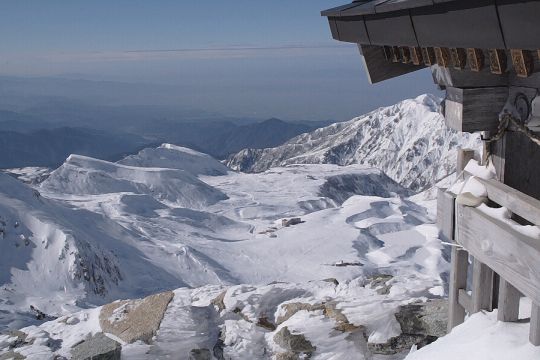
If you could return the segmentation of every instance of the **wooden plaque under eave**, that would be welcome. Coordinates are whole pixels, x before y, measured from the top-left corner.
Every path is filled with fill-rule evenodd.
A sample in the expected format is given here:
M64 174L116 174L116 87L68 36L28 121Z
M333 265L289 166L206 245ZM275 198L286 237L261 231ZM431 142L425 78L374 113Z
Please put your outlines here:
M407 64L411 61L411 56L410 52L409 47L400 47L400 51L401 61L402 63Z
M490 67L492 73L497 74L502 74L506 72L507 64L507 60L506 53L504 50L500 49L489 49Z
M459 70L463 70L465 67L467 59L467 54L465 50L466 49L458 48L451 48L450 51L451 56L453 65L455 69Z
M482 49L472 48L468 48L467 51L467 55L469 66L471 70L472 71L479 72L483 69L484 65L484 55Z
M414 65L421 65L423 60L422 53L422 51L420 47L412 47L410 48L411 60Z
M532 74L534 67L534 61L533 56L531 51L519 49L512 49L511 51L512 63L515 71L518 77L528 77Z
M426 47L422 48L422 53L423 61L426 66L431 66L435 64L435 53L433 48L429 47Z
M435 50L435 54L436 60L438 65L444 67L449 67L450 63L450 52L448 48L440 47L435 47L434 50Z

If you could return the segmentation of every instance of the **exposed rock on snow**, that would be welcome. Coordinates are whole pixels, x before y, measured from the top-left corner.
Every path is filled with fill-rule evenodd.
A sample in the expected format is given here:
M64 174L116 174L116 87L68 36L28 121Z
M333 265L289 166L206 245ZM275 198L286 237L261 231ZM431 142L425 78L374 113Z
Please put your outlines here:
M300 334L294 334L290 332L287 326L283 326L273 337L274 342L287 351L298 355L303 354L309 357L316 349L305 337L304 335Z
M85 360L89 359L94 360L120 360L121 356L121 344L102 333L98 333L84 340L79 344L73 347L71 351L71 360Z
M446 127L443 116L439 112L440 99L432 95L423 95L413 99L403 101L395 105L376 110L347 122L337 123L294 138L279 147L264 149L245 149L229 158L227 164L232 169L247 172L262 172L272 167L304 163L325 163L342 165L361 164L380 169L392 179L411 190L418 191L429 187L455 171L456 152L458 147L479 148L480 142L478 135L460 134Z
M114 335L127 343L132 343L139 340L144 342L149 343L158 330L168 304L173 299L173 292L170 291L150 296L140 300L119 301L103 306L99 317L100 325L103 331Z

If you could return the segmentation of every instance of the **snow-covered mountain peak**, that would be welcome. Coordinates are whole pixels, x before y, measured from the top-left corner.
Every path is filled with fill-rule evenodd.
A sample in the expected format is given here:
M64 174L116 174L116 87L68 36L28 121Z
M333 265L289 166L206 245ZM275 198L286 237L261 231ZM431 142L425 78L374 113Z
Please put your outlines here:
M225 175L229 170L227 167L215 159L208 155L191 149L166 143L156 148L147 148L142 150L137 154L127 157L117 162L120 164L142 167L152 167L176 169L184 170L194 175Z
M346 122L334 124L296 137L278 147L263 149L246 149L229 158L228 166L235 170L247 172L260 172L272 167L303 163L327 163L341 165L362 164L377 168L402 185L416 191L427 188L455 171L454 165L457 149L461 147L479 148L480 142L478 135L460 134L446 127L443 116L439 112L439 100L435 95L425 94L413 99L404 100L395 105L380 108L369 113Z
M109 162L78 155L71 155L62 166L52 172L48 179L41 183L40 188L47 192L69 195L94 195L116 193L123 193L146 194L152 196L159 201L174 206L188 207L198 209L228 198L225 194L201 181L189 171L171 168L145 167L139 167Z

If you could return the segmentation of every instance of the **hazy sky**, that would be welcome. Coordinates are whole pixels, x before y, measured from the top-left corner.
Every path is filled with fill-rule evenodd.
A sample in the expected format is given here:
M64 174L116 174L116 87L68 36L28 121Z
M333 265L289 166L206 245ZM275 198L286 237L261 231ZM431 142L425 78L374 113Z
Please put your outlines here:
M179 104L235 116L279 117L286 119L346 119L382 105L435 90L429 72L423 71L373 86L367 83L356 46L333 41L325 18L320 17L321 10L348 2L343 0L60 0L1 0L0 5L0 75L49 76L171 85Z

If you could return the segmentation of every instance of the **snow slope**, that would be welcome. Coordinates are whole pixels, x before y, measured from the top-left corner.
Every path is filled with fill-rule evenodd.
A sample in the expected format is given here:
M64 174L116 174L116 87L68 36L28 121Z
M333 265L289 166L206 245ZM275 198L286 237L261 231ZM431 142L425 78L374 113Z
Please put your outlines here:
M443 116L438 112L440 99L432 95L423 95L413 99L405 100L395 105L378 109L372 112L346 122L335 124L295 137L279 147L264 149L245 149L228 159L227 165L232 169L247 172L260 172L276 166L304 163L327 163L340 165L361 164L380 169L391 178L411 190L418 191L429 187L454 172L456 152L459 147L468 148L479 148L480 142L478 135L460 134L446 127Z
M191 149L170 144L163 144L156 148L148 148L141 150L138 154L129 156L117 162L120 164L141 167L153 167L177 169L184 170L194 175L225 175L229 170L227 167L207 154L200 153Z

